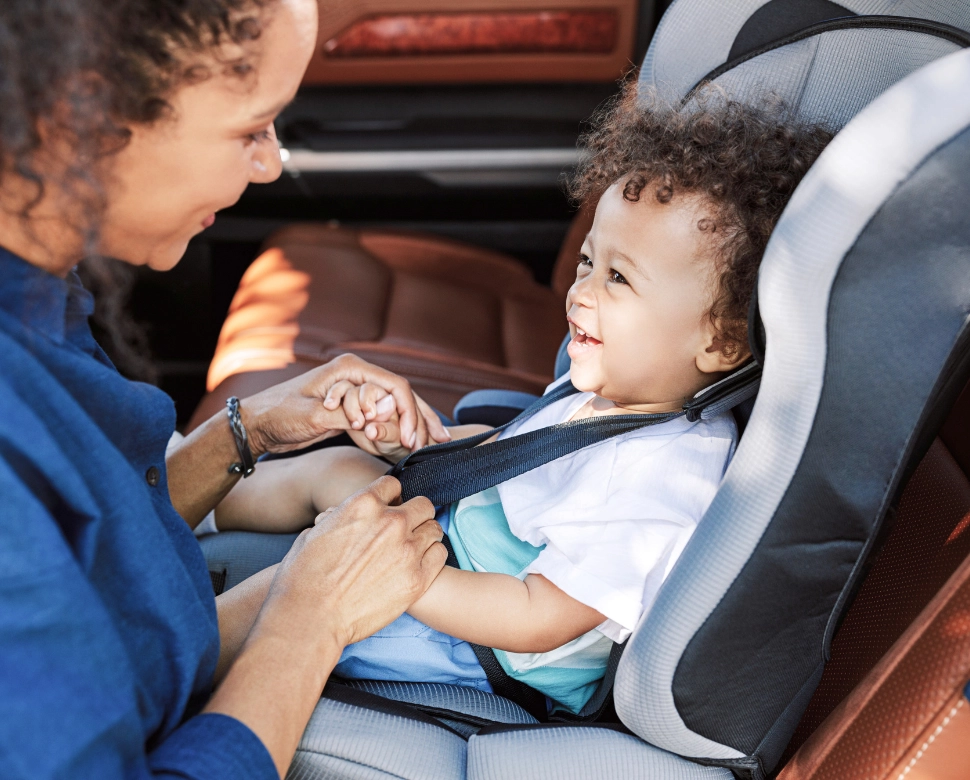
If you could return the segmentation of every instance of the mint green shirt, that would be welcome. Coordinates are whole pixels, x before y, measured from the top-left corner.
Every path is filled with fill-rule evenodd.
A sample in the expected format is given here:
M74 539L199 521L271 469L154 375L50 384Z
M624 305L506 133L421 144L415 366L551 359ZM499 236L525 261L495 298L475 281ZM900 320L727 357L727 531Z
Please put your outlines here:
M548 653L516 653L494 650L497 659L508 675L543 693L573 713L579 712L593 694L604 674L613 641L597 630L593 630ZM448 534L460 566L463 570L501 573L524 579L528 568L543 548L534 546L515 537L511 531L497 491L494 487L451 505Z

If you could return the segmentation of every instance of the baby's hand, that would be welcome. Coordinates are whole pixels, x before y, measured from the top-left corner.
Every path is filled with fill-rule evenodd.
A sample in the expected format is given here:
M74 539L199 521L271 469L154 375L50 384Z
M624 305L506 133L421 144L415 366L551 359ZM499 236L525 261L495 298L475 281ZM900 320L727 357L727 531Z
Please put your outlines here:
M399 419L394 398L381 388L373 384L353 385L348 382L339 382L332 387L323 403L329 408L336 408L341 405L351 427L348 433L357 446L369 453L396 462L410 454L411 449L402 445Z

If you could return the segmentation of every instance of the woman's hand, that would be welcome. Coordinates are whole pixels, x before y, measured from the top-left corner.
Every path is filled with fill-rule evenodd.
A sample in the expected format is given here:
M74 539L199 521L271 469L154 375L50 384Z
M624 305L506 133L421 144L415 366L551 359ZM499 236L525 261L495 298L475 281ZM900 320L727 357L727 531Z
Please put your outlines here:
M365 452L395 463L407 456L416 448L402 446L403 436L400 429L400 418L397 413L394 398L377 385L369 383L358 386L342 380L330 389L324 403L329 408L341 408L352 427L347 431L355 444ZM448 439L452 438L450 432L444 427ZM425 403L416 396L419 405Z
M297 622L288 619L293 627L303 627L322 622L333 629L341 647L364 639L398 617L423 594L440 572L447 558L441 526L434 520L435 508L426 498L419 497L397 506L390 505L400 500L401 483L390 477L382 477L340 505L321 514L313 528L302 533L283 562L273 584L265 609L283 605L306 616Z
M399 416L401 441L413 442L412 449L427 444L429 440L446 441L448 436L435 412L413 393L407 380L348 353L300 376L243 400L239 407L255 458L266 452L283 452L302 448L363 423L365 412L360 412L360 419L348 420L339 403L327 399L332 387L378 386L394 400L386 414ZM240 458L224 411L214 415L173 448L166 456L169 493L174 507L193 529L223 499L240 478L227 469Z
M413 449L425 446L429 440L447 441L448 437L440 420L433 410L412 391L407 380L350 354L345 354L320 367L244 400L240 406L255 457L266 452L284 452L305 447L349 428L360 429L368 419L376 419L379 413L372 409L363 410L355 419L348 419L331 393L336 385L345 388L372 384L392 397L395 405L386 414L395 413L399 419L401 446Z
M394 507L400 495L400 483L385 476L337 507L321 515L315 527L302 533L271 579L268 572L255 576L248 592L243 582L239 604L233 604L233 589L220 597L221 667L234 656L243 636L246 640L205 711L233 716L251 728L267 747L283 775L329 675L346 645L363 639L398 617L425 592L443 567L447 556L432 505L422 497ZM260 603L267 587L268 592L251 631L252 605Z

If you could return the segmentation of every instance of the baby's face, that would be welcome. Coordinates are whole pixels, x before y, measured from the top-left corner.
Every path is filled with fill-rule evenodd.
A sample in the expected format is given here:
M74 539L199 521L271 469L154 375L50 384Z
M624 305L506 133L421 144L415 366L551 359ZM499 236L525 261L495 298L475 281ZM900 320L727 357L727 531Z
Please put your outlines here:
M592 228L582 248L577 277L567 296L567 313L572 340L568 346L573 384L582 391L590 391L621 406L646 411L680 407L684 400L720 377L710 371L719 353L711 349L714 334L709 315L713 299L715 265L711 238L696 226L708 213L702 199L682 195L665 204L657 203L652 185L645 188L638 203L624 201L621 183L610 188L599 201Z

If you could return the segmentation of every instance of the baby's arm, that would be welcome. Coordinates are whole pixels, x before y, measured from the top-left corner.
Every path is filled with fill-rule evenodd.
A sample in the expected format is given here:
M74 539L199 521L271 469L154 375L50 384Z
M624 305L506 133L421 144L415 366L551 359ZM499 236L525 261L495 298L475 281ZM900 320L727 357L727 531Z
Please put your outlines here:
M523 653L548 652L586 633L602 623L606 618L594 609L572 598L541 575L529 575L522 581L509 575L466 571L446 566L426 593L408 611L412 616L439 631L469 642L510 652Z
M329 447L294 457L261 462L250 478L239 481L214 511L218 530L245 530L278 533L292 533L312 525L314 518L326 509L337 505L384 474L388 468L386 463L353 447Z

